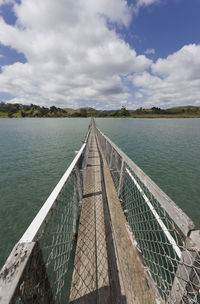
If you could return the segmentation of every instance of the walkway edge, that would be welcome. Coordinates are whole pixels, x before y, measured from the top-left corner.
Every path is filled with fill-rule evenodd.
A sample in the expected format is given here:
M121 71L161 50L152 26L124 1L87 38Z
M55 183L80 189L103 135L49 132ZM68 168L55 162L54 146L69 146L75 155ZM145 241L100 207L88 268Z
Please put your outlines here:
M111 175L103 152L97 136L99 149L102 157L103 163L103 170L105 183L105 187L111 220L112 226L113 237L115 245L116 254L118 261L119 271L119 275L121 282L121 292L125 293L126 297L126 303L129 304L140 304L145 303L152 304L157 302L158 303L155 299L156 297L148 286L147 283L147 278L144 267L141 262L134 248L128 232L126 225L126 221L119 199L117 195Z

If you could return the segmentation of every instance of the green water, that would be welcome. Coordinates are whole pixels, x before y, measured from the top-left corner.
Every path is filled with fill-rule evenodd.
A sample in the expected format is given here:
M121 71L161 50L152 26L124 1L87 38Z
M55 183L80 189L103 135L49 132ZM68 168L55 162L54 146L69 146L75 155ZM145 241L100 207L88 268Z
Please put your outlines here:
M143 171L151 177L155 183L175 201L194 222L199 229L200 227L200 119L97 119L97 124L102 131L109 137L138 165L143 169Z
M2 265L9 254L14 245L22 235L49 195L75 156L75 150L79 150L82 144L81 140L83 139L87 131L90 119L33 119L0 119L0 266Z
M75 156L74 151L81 147L81 142L87 131L90 119L52 119L0 119L0 267L4 262L12 248L24 232ZM139 165L196 223L199 228L200 220L200 186L200 119L96 119L97 125Z

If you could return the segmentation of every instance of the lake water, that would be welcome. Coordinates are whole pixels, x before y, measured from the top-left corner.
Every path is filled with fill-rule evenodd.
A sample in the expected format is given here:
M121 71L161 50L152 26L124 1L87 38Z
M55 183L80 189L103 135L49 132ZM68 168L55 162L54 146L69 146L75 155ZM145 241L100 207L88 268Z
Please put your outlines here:
M90 118L78 119L36 119L0 119L0 267L4 262L12 248L28 226L71 162L75 155L74 151L80 148L84 137L87 131ZM200 225L200 119L104 119L98 118L96 122L98 127L105 133L157 183L192 219L199 228Z

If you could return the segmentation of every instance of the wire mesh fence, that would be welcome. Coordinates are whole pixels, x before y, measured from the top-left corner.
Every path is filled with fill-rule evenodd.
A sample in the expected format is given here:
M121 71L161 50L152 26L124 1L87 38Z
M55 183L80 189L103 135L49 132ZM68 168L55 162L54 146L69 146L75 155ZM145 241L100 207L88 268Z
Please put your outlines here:
M127 225L131 232L133 244L163 302L168 303L183 303L187 304L200 303L200 232L196 230L191 220L151 180L148 176L130 160L127 156L98 129L89 128L89 132L82 147L66 172L42 208L19 242L15 246L0 274L0 294L2 303L80 303L109 303L112 290L112 276L110 270L113 266L113 257L117 253L109 249L109 238L111 234L109 211L104 203L101 176L101 164L99 150L95 136L96 132L107 162L124 213L123 218L127 220ZM120 299L116 298L113 303L123 303ZM87 166L87 177L85 175Z
M193 224L189 218L149 179L125 154L98 129L96 129L97 134L109 166L113 181L129 226L132 232L135 246L144 264L147 268L164 302L169 303L200 303L200 235L199 231L195 231Z
M0 274L0 292L2 303L35 303L39 304L48 303L68 303L73 270L76 242L76 238L83 188L87 158L90 140L90 129L85 142L72 163L46 202L21 239L16 245L3 268Z

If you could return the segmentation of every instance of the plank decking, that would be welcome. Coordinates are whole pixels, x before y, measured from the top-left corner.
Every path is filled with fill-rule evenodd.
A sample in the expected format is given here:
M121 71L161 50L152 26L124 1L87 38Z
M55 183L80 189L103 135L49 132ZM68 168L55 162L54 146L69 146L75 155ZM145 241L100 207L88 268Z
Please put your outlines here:
M144 268L140 262L130 239L126 225L126 220L124 215L106 162L102 151L94 132L94 128L92 128L91 139L86 176L79 227L76 252L70 297L70 304L111 303L125 303L146 303L150 304L155 302L154 298L146 282L147 281Z
M107 300L109 296L109 284L108 271L107 256L104 221L103 203L101 181L100 159L96 141L94 134L92 130L92 135L89 153L84 192L82 203L82 207L80 219L77 245L75 261L75 267L73 277L71 293L70 299L71 303L96 303L96 299L103 297L103 303L108 303ZM97 291L104 289L103 293Z

